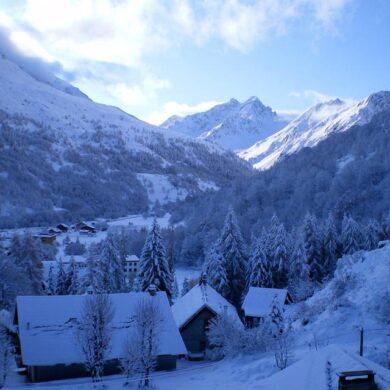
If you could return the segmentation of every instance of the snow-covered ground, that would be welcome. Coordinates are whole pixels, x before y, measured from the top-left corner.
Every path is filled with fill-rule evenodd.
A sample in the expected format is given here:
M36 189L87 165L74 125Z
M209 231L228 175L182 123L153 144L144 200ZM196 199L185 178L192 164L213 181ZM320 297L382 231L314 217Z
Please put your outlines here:
M373 370L376 374L376 380L380 390L390 389L390 371L367 359L361 357L345 348L333 345L317 350L313 349L301 349L295 352L295 362L281 372L275 365L274 357L272 353L249 356L240 356L236 358L217 362L191 362L184 360L179 360L177 370L171 371L157 372L153 374L153 381L157 390L185 389L190 390L216 390L220 389L229 390L326 390L337 389L338 373L342 371L363 370ZM23 384L23 377L15 374L10 379L6 388L22 390L29 388L40 390L45 390L53 388L75 390L88 390L93 388L89 378L84 378L33 384ZM107 389L123 389L124 378L118 375L104 378L103 382ZM128 388L136 390L137 378L133 378Z

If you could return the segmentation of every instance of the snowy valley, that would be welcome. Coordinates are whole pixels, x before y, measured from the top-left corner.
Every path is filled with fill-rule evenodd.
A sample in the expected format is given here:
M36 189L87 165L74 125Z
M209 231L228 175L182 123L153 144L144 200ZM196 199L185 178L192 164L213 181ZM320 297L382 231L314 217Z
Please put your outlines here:
M375 92L359 103L334 99L318 103L293 118L284 117L253 96L242 103L234 99L203 112L171 117L157 127L115 107L96 103L80 90L61 79L40 77L0 53L0 388L17 390L57 388L67 390L114 389L163 390L180 389L229 390L388 390L390 385L390 91Z

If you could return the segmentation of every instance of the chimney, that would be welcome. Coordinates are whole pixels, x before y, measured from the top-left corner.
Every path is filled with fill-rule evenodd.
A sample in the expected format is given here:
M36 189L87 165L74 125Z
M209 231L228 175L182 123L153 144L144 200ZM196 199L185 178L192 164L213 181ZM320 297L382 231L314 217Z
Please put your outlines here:
M207 285L207 275L204 271L201 275L199 282L199 285L205 285L203 286Z
M149 285L148 290L148 291L151 296L155 296L157 291L157 289L156 285L152 283L152 284Z

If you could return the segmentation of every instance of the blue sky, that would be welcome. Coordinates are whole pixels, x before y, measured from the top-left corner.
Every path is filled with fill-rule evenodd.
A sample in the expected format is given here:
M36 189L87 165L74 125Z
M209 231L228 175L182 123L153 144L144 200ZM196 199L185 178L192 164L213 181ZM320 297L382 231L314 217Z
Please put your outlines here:
M390 1L382 0L144 0L1 0L0 5L0 28L17 50L27 56L33 56L48 63L59 62L62 66L53 67L58 75L67 78L96 101L115 105L143 119L157 123L173 114L182 115L206 109L218 102L228 101L232 96L243 101L254 94L273 109L299 112L315 103L335 96L359 101L374 91L390 88Z

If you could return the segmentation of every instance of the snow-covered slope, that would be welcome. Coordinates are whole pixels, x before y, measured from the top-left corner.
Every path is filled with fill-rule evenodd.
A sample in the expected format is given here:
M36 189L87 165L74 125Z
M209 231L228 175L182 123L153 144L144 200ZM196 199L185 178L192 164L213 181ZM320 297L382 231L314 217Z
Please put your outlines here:
M388 358L386 349L388 334L390 330L389 323L390 297L389 285L390 267L390 242L382 248L371 251L363 251L348 255L338 260L337 268L333 279L304 303L296 305L291 309L294 313L289 312L292 318L297 318L293 325L300 345L308 344L322 346L329 344L334 344L353 347L355 351L359 351L359 328L364 328L364 356L374 360L381 364L386 364Z
M250 167L232 153L224 150L216 145L150 125L114 107L98 104L75 91L72 86L61 80L52 84L41 81L27 73L16 64L0 55L0 150L2 157L0 161L0 192L1 196L0 215L10 221L28 214L28 224L52 219L52 213L61 210L68 217L82 215L86 218L101 216L115 217L143 211L158 200L160 204L190 195L205 189L204 183L209 183L208 188L216 188L228 180L249 173ZM39 221L33 219L38 210L50 215ZM159 192L170 195L159 199L156 195L156 184Z
M349 104L339 99L332 100L324 103L320 103L309 109L278 132L265 139L261 140L245 150L240 152L239 156L248 161L257 169L267 169L284 156L290 154L294 153L305 147L313 147L333 133L345 131L355 125L363 125L369 123L374 115L384 110L390 109L390 91L382 91L371 95L359 103Z
M173 116L163 123L161 127L167 129L176 131L190 136L196 138L213 141L229 149L238 150L246 148L260 139L267 137L280 129L287 124L284 118L280 117L270 108L262 104L257 97L252 97L242 103L233 98L228 102L214 107L205 112L198 113L184 117Z

